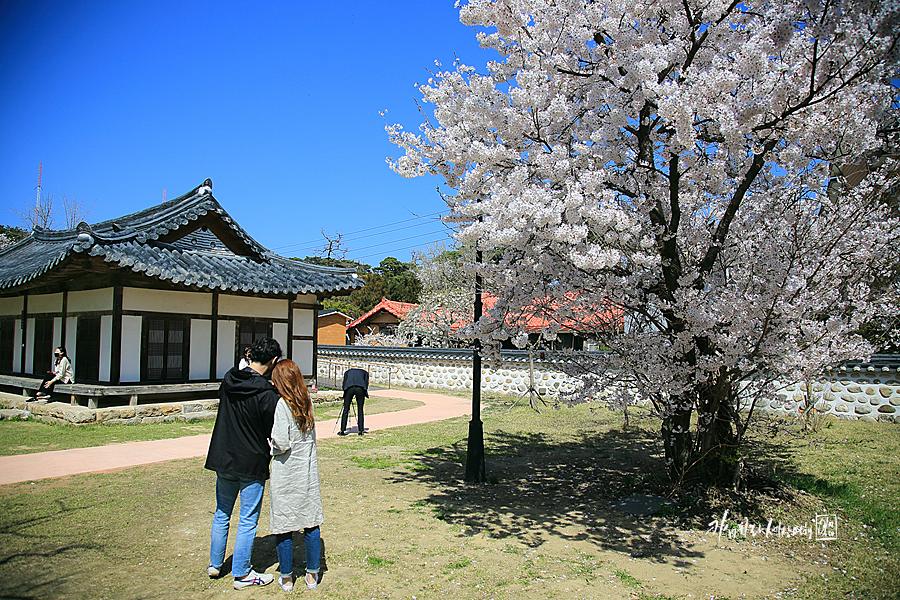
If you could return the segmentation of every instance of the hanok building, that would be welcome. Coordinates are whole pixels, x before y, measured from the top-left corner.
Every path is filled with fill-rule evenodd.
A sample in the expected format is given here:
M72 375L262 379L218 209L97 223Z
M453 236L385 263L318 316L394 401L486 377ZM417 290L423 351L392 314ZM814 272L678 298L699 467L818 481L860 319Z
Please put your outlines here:
M176 199L121 218L61 231L36 228L27 238L0 250L0 384L39 376L51 369L53 348L64 345L74 365L76 384L107 386L212 383L238 362L240 351L261 336L275 337L308 378L315 375L317 314L322 298L349 293L365 284L352 269L322 267L278 256L260 245L229 216L212 194L209 178L201 186Z

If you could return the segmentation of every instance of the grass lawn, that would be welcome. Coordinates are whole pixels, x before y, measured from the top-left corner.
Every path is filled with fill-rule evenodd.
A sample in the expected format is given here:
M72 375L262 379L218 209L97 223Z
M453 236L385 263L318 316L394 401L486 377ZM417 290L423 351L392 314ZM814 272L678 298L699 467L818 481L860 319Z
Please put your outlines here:
M620 416L585 405L536 413L522 404L510 411L499 401L488 400L483 413L488 484L463 483L468 420L461 418L319 441L319 460L326 521L322 528L325 570L322 583L313 593L322 598L472 599L617 598L630 600L719 598L897 599L900 474L900 426L885 424L837 421L808 434L763 424L754 431L761 452L749 462L754 490L734 493L691 490L670 496L672 501L658 516L638 518L615 509L617 502L633 493L668 494L654 419L632 417L633 426L624 432ZM190 459L0 487L0 598L218 598L225 594L257 599L285 597L278 586L233 592L229 576L213 581L205 577L215 477L202 468L202 459ZM731 523L776 521L791 527L811 522L816 513L839 516L836 541L815 541L803 536L717 535L707 527L727 509ZM277 572L273 535L269 534L266 500L253 556L256 569ZM295 572L303 567L302 536L295 536Z
M78 425L42 423L36 420L0 420L0 456L98 446L117 443L163 439L210 433L214 425L214 420L157 423L144 425L120 425L92 424ZM365 414L370 415L420 407L422 402L393 398L370 397L365 404ZM317 420L335 419L340 416L342 402L317 405L315 412Z

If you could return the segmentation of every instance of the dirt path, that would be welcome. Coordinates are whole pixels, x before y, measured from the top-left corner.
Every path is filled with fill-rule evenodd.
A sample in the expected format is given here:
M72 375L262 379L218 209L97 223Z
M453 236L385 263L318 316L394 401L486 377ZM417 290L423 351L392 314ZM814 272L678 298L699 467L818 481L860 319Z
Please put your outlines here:
M172 460L205 456L209 447L210 434L178 438L138 442L19 455L0 458L0 485L60 477L76 474L105 471ZM372 431L445 419L470 413L470 406L466 399L438 394L400 390L381 390L369 392L371 396L390 397L421 401L424 405L410 410L377 414L365 417L366 430ZM334 437L335 419L320 422L317 427L318 440ZM350 432L357 432L355 425Z

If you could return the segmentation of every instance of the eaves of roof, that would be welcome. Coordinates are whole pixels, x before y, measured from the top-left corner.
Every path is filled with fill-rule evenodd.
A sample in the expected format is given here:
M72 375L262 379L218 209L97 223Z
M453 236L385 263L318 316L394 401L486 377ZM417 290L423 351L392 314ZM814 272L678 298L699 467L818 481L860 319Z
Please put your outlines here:
M181 197L145 210L91 226L82 222L74 229L60 231L37 229L28 237L0 251L0 290L12 289L36 279L53 270L69 258L78 255L98 257L104 261L146 276L174 283L214 290L275 294L337 293L361 288L364 284L352 268L335 268L309 264L279 256L261 246L232 220L211 194L211 181L207 179L204 184ZM190 249L159 241L163 237L210 213L239 240L247 250L246 256L220 250Z

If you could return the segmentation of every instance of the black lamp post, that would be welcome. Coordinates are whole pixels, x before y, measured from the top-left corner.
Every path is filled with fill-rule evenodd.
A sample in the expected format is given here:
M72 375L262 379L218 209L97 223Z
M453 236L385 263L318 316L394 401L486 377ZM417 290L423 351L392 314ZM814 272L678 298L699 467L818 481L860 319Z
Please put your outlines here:
M481 345L480 340L476 339L473 345L473 381L472 418L469 424L467 447L467 456L465 481L472 483L485 483L485 453L484 448L483 425L480 417L481 391ZM474 311L474 317L473 322L477 323L482 315L482 278L476 269ZM482 256L481 251L476 249L475 261L477 265L481 263Z

